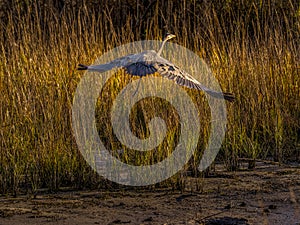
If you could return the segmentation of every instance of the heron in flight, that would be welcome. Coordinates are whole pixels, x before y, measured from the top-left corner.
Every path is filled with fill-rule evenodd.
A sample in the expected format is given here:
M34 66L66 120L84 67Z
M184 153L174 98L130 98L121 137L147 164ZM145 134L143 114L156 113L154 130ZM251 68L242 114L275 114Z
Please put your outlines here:
M78 70L84 70L100 72L100 73L108 71L115 68L123 68L129 74L133 76L137 76L141 77L153 74L157 72L162 76L166 78L170 79L176 82L176 84L190 88L204 91L213 97L221 99L223 98L226 100L231 102L234 101L234 96L230 93L226 93L215 91L205 86L198 81L189 74L175 65L171 62L164 58L160 56L162 52L164 46L167 41L175 37L175 35L171 34L167 34L162 43L158 52L152 50L148 50L140 53L134 54L130 54L126 56L118 58L110 62L104 64L87 66L82 64L79 64Z

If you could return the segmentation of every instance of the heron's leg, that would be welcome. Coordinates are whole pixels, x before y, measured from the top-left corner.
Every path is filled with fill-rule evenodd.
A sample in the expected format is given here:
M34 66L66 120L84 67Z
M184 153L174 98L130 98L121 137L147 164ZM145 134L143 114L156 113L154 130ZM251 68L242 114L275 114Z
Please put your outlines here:
M133 95L134 97L137 92L139 88L140 82L142 78L143 77L140 77L138 83L137 87Z

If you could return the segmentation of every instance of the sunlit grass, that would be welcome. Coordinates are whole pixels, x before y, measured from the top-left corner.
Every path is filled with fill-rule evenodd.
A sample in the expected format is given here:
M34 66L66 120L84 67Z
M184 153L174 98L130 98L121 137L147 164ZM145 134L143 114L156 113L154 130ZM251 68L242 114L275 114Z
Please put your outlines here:
M106 10L101 13L93 14L84 7L55 14L52 7L40 14L36 4L30 3L27 8L17 4L14 11L8 11L0 25L2 32L0 39L0 118L1 122L0 137L0 193L16 193L27 191L35 191L40 188L58 189L63 186L86 187L104 186L106 182L96 175L85 162L79 152L71 128L71 112L74 93L82 75L76 68L77 63L91 63L108 49L143 38L160 40L162 36L161 22L157 19L160 14L159 8L154 6L152 14L143 23L143 27L134 26L134 18L128 18L123 27L115 23L117 19ZM177 35L175 42L187 47L206 60L224 91L234 93L236 100L233 104L228 104L228 130L219 156L227 163L229 169L235 168L238 157L257 158L270 157L276 161L299 160L299 99L300 95L299 82L299 33L299 6L289 3L286 7L295 14L288 15L278 7L272 8L269 16L268 9L253 1L252 6L244 9L245 15L239 15L239 9L227 2L224 11L219 12L214 7L201 11L202 15L193 13L186 15L172 14L164 15L172 22L171 31ZM125 153L119 158L125 162L137 165L146 165L162 160L171 153L178 140L179 131L178 116L174 110L167 102L148 99L138 104L132 111L132 128L134 133L141 138L148 136L147 123L153 116L160 116L165 120L168 128L167 137L160 146L146 153L141 154L120 144L114 135L110 123L110 108L119 91L130 81L130 77L118 72L99 98L96 114L100 138L112 152L125 148ZM201 155L209 135L209 120L210 112L204 95L196 91L186 90L201 110L201 139L198 144L199 151L196 155ZM179 175L166 182L170 185L178 186L172 179L182 179ZM245 24L251 25L252 30L248 29Z

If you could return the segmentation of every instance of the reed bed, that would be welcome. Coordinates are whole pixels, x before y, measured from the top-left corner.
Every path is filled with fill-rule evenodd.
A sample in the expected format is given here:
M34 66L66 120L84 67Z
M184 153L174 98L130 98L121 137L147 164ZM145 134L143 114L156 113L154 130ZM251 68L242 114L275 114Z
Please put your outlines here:
M108 188L116 185L97 175L84 160L77 147L71 126L72 103L76 88L83 74L75 70L78 63L92 63L98 57L114 47L137 40L160 40L166 29L177 35L175 42L188 48L204 59L210 66L224 91L234 92L236 100L233 104L228 104L228 127L225 139L217 159L225 162L228 169L238 169L238 157L269 159L280 162L300 161L299 133L300 129L300 91L299 87L300 57L300 4L296 1L260 1L256 0L240 1L138 1L93 1L48 1L3 1L0 5L0 97L0 190L0 194L30 192L34 193L41 188L46 188L52 191L58 190L63 187L86 188ZM141 155L126 147L122 161L136 165L154 163L167 157L172 151L171 146L177 143L179 132L178 115L168 103L161 100L149 99L135 106L132 115L132 127L134 133L142 138L148 135L147 121L158 114L165 120L168 128L167 139L156 149ZM101 139L112 152L124 147L116 139L112 131L109 116L111 105L118 92L130 81L130 77L122 73L117 73L106 88L106 92L100 96L97 106L97 126ZM202 111L201 116L202 138L198 144L198 151L192 163L196 165L209 135L209 118L210 112L204 95L196 91L186 90ZM182 177L180 173L163 183L174 188L180 187Z

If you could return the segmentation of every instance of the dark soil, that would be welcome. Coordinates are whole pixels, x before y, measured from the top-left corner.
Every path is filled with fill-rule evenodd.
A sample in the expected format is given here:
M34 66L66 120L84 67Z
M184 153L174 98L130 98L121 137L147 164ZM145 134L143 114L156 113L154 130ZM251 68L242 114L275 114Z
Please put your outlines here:
M0 197L0 225L9 224L19 225L28 224L32 225L37 224L57 225L62 224L68 225L85 224L178 224L237 225L253 224L290 225L300 225L300 166L283 166L261 163L253 171L245 170L234 172L226 172L221 168L208 178L187 178L185 192L174 191L167 189L159 189L151 191L140 190L122 191L71 191L54 194L40 194L35 197L27 195L13 198L5 197ZM193 190L195 185L199 186L197 191Z

